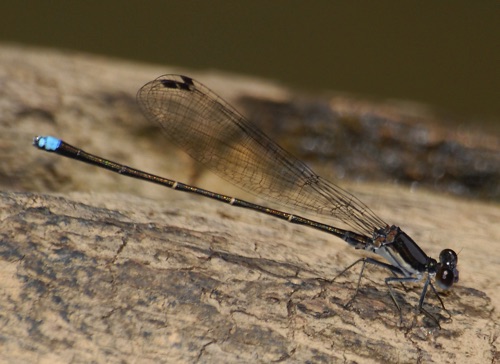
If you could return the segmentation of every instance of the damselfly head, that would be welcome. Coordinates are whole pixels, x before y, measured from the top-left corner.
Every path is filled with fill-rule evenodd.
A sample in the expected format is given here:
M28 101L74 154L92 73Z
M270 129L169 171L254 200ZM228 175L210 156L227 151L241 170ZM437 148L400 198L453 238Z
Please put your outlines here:
M454 251L450 249L445 249L440 253L438 267L436 275L436 281L438 286L442 289L449 290L454 283L458 282L459 278L459 273L457 269L458 257Z

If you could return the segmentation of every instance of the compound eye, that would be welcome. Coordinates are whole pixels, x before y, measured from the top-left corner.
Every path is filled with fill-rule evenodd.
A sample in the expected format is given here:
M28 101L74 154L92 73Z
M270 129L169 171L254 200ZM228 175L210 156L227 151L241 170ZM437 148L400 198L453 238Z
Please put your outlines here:
M451 269L445 265L441 265L441 266L438 271L435 279L438 286L442 289L446 290L450 289L453 284L457 282L458 282L459 278L458 274L458 270L454 269Z
M441 264L444 265L456 267L458 261L458 257L457 255L453 250L449 249L444 249L440 254L439 259Z

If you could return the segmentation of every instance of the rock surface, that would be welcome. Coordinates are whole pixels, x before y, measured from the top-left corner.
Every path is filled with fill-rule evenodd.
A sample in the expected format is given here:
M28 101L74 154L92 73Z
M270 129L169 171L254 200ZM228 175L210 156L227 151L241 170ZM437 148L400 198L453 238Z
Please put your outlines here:
M252 98L274 103L290 103L294 94L279 86L247 78L120 62L86 55L27 48L2 46L0 54L2 93L0 107L1 123L0 264L0 320L1 324L0 359L6 362L326 362L398 362L481 363L498 361L499 305L500 208L495 204L456 198L422 190L370 183L345 185L387 221L400 225L434 258L445 247L459 252L460 282L442 298L454 319L449 323L437 300L429 294L426 301L431 312L443 320L440 330L423 316L412 313L422 287L420 283L396 290L403 309L403 323L399 326L399 317L383 283L386 272L371 267L351 308L344 307L356 288L357 272L353 271L332 283L331 279L362 255L337 238L255 213L132 180L70 160L40 152L31 146L31 139L38 134L55 134L86 150L129 165L221 192L230 189L223 182L195 168L190 159L165 143L157 129L141 116L133 97L139 86L163 73L185 73L205 83L233 104Z

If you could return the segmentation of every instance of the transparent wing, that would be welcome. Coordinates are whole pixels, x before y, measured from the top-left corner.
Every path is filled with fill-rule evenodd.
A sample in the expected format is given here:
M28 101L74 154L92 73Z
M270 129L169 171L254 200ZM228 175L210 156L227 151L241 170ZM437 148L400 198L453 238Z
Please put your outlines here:
M269 138L256 126L240 114L230 105L205 86L186 76L172 75L164 75L146 84L138 91L137 100L147 118L159 124L163 130L166 137L196 160L221 177L246 191L283 206L287 206L342 221L356 231L371 236L374 230L387 225L356 197L332 183L321 178L302 162L284 150Z

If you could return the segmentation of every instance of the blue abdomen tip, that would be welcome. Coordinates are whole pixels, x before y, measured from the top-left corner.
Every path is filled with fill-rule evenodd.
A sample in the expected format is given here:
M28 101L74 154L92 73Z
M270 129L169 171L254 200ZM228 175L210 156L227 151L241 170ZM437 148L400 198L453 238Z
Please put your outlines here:
M60 146L61 144L61 140L57 138L50 136L43 136L37 138L37 146L42 149L44 149L48 151L53 151L57 150Z

